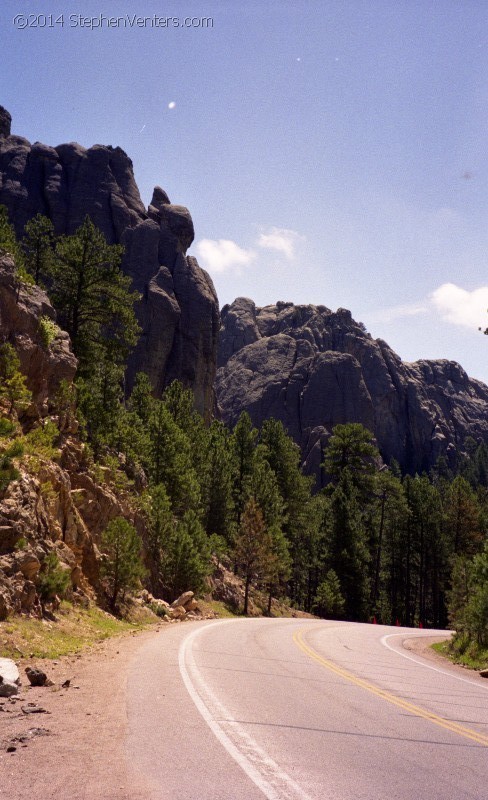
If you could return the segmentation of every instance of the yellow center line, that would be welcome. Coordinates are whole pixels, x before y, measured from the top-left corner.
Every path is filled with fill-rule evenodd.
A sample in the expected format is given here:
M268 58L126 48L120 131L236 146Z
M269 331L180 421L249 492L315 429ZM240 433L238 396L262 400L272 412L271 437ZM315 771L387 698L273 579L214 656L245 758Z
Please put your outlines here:
M333 663L316 652L303 640L303 633L311 628L301 628L293 636L294 642L305 654L329 670L355 685L414 715L418 716L454 733L488 747L488 736L437 715L374 685Z

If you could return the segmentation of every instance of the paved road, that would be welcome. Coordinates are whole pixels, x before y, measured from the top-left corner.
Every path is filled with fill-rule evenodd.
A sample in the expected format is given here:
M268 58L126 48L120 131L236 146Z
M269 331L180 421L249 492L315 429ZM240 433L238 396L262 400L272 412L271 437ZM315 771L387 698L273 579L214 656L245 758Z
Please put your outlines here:
M488 800L488 684L478 677L456 673L403 649L402 642L407 636L430 634L399 628L324 621L250 619L174 626L142 647L130 667L128 683L129 757L138 780L145 779L149 800L294 800Z

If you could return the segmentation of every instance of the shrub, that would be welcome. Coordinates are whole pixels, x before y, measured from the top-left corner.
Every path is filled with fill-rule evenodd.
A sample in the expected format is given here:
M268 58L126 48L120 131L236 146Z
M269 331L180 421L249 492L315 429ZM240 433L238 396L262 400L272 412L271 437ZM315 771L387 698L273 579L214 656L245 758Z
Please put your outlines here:
M24 537L20 537L22 538L18 539L13 548L17 551L23 550L24 549L28 546L28 542L26 538Z
M151 603L150 602L149 607L154 614L159 617L164 617L168 614L166 607L157 603Z
M53 551L46 556L43 563L38 577L37 590L40 598L43 605L57 595L63 597L70 583L70 576L68 572L61 567L59 559L56 553Z
M48 459L55 459L59 454L55 444L59 436L59 430L53 421L47 420L46 422L33 429L27 434L23 438L25 452L29 455L41 456Z
M16 427L14 422L4 417L0 417L0 438L11 436L15 430Z
M8 343L4 343L0 348L0 400L4 400L9 403L8 414L10 416L14 410L18 412L28 407L32 399L31 392L27 389L26 382L26 377L20 372L20 361L14 348Z
M14 441L12 445L0 455L0 492L2 492L6 489L10 482L19 479L20 474L13 463L13 459L23 455L23 449L21 441Z
M46 316L42 316L39 320L39 330L42 341L45 348L48 349L61 330L54 320Z

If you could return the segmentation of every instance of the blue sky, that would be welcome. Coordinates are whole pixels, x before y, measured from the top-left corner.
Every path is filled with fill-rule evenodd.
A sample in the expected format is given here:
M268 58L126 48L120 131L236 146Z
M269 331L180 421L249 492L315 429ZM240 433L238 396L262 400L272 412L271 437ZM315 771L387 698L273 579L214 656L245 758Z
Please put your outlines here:
M148 204L155 184L163 186L173 202L189 207L197 234L191 251L211 273L222 305L244 294L262 305L280 300L349 308L373 335L385 339L404 359L445 358L459 361L470 375L488 381L488 341L476 329L487 321L488 295L488 6L485 0L332 1L163 3L159 0L25 0L3 0L0 9L0 102L13 114L13 132L54 145L66 141L120 145L131 157L143 201ZM77 21L80 14L86 18L137 16L212 17L213 27L175 28L129 25L90 27ZM53 15L54 27L20 29L14 15ZM54 22L63 13L64 27Z

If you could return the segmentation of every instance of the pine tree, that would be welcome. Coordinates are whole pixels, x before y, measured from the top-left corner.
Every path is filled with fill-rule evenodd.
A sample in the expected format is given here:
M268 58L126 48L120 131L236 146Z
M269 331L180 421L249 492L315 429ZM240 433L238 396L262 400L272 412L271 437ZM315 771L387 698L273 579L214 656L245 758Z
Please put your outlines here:
M91 374L93 363L99 359L102 350L113 363L122 364L136 341L139 331L134 312L134 304L139 298L139 294L130 291L131 279L123 274L120 267L124 247L117 245L108 245L104 237L87 216L82 226L71 236L60 237L56 246L52 272L50 294L57 311L60 326L69 333L75 355L79 360L79 371L82 376Z
M376 474L372 496L371 531L368 547L371 554L371 613L384 623L403 615L403 609L400 610L397 595L396 577L399 530L404 524L408 514L408 509L401 481L387 469Z
M465 478L458 476L448 485L445 495L444 502L445 522L451 548L455 555L463 554L468 555L475 555L483 544L483 533L481 529L480 508L476 495Z
M202 416L194 409L194 395L190 389L185 389L180 381L173 381L165 390L162 397L162 401L174 422L186 439L191 457L191 470L198 484L202 507L201 511L205 506L205 499L208 494L209 472L210 466L208 457L209 433Z
M206 484L204 488L205 506L205 527L208 536L215 535L223 538L228 545L232 544L234 536L234 507L232 495L232 456L230 446L230 434L222 422L214 420L210 426L205 455L207 465Z
M138 372L135 377L134 386L128 404L129 410L135 413L143 425L148 426L154 403L152 387L148 375L142 372Z
M254 500L262 513L265 527L270 541L270 547L265 567L261 576L262 583L266 586L268 594L268 613L270 613L273 593L278 593L290 575L291 562L288 543L283 531L285 520L285 506L279 490L277 477L266 458L267 452L265 446L259 444L254 452L252 473L247 482L247 489L248 497Z
M152 484L164 484L172 505L173 512L180 518L188 510L201 511L201 497L198 479L193 466L191 443L185 434L176 423L163 401L155 401L152 409L148 427L150 439L149 468L149 476Z
M100 358L90 366L90 374L78 377L77 382L77 392L78 414L85 429L94 452L95 460L99 458L103 451L114 444L124 409L122 405L123 389L122 390L123 368L115 363L105 354L101 354Z
M418 621L425 625L443 627L447 621L446 592L448 584L450 556L447 538L443 525L442 501L438 489L431 484L427 475L412 477L407 476L404 481L404 490L410 513L407 518L402 543L402 549L404 561L404 610L405 616L402 621L407 625L411 625Z
M122 517L116 517L108 525L101 538L101 546L105 557L102 563L101 572L107 583L110 607L112 611L116 610L120 594L124 595L128 591L136 589L145 572L141 557L141 541L133 525Z
M313 608L316 613L323 617L335 619L341 619L343 615L345 606L345 602L341 592L341 587L339 579L335 571L331 569L327 573L324 580L319 585L314 599Z
M37 580L37 591L39 595L43 611L45 611L44 606L58 596L62 598L70 585L70 572L62 568L57 552L53 550L44 558Z
M23 253L18 243L13 225L10 222L7 208L3 205L0 205L0 254L7 253L13 256L17 270L24 267Z
M33 276L36 284L45 283L50 280L53 271L55 238L53 223L46 217L38 214L26 224L24 231L24 236L21 242L21 246L24 254L24 262L26 270Z
M368 573L369 555L366 543L366 534L358 498L358 492L348 469L344 469L331 496L331 537L328 543L328 565L339 577L342 592L345 602L345 614L347 619L364 620L368 618Z
M266 528L262 511L252 496L247 502L244 508L238 533L236 538L235 549L235 558L245 582L244 608L243 613L247 616L249 609L249 595L251 584L267 573L272 552L272 539Z
M173 529L167 528L169 535L161 561L160 576L163 592L168 600L173 600L186 590L197 592L203 588L205 579L209 572L210 566L210 548L208 538L205 534L197 515L194 511L187 511Z
M11 416L14 412L17 413L28 407L31 402L32 397L31 392L27 389L25 376L20 372L20 361L15 350L11 344L7 343L0 346L0 401L5 400L7 403L7 415Z
M164 485L160 484L153 487L149 496L149 501L147 507L147 537L148 553L151 558L153 593L158 595L162 589L165 579L163 572L163 566L166 554L170 547L174 537L176 522L171 509L171 505Z
M450 619L456 629L456 637L465 636L472 642L481 647L488 647L488 543L486 543L483 551L470 560L460 557L456 560L453 572L453 587L451 592L449 605Z
M372 478L376 470L376 465L380 459L378 449L373 443L374 435L359 423L349 423L344 425L336 425L328 442L325 455L324 466L333 483L339 482L343 472L347 469L354 485L363 497L367 497L371 489Z
M254 452L257 442L258 432L253 426L248 412L243 411L232 433L231 446L233 461L233 498L236 528L240 527L241 519L247 499L247 483L252 474L254 461Z
M283 504L283 513L282 528L287 541L292 564L290 578L290 592L292 601L310 610L312 600L316 590L316 555L315 548L317 536L317 526L311 500L311 485L312 479L302 474L300 449L286 433L282 423L273 419L269 419L264 422L259 438L264 448L263 453L276 477Z

